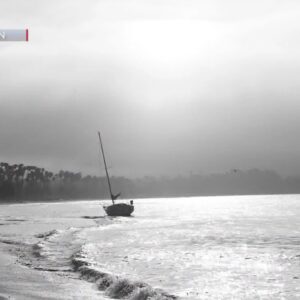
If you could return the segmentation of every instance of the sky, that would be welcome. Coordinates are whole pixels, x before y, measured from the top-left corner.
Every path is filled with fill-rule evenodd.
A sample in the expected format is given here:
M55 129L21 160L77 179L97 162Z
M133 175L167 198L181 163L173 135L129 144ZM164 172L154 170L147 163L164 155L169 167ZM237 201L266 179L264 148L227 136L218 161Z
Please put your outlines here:
M0 43L0 161L38 165L54 171L64 169L90 174L105 175L99 154L98 129L102 133L109 169L112 174L129 177L169 175L173 176L194 173L206 174L216 172L225 172L231 169L272 169L283 175L300 174L300 38L300 2L295 0L255 0L251 1L231 0L159 0L94 0L88 1L2 0L0 6L0 29L29 28L29 43Z

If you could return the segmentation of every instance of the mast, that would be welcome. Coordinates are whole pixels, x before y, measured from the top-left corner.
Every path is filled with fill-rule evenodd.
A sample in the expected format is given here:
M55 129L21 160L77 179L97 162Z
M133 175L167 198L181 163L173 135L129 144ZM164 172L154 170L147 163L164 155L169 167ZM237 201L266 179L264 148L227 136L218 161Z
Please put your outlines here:
M105 168L107 180L109 188L109 190L112 202L114 203L112 204L115 204L114 199L114 195L113 197L112 190L110 180L107 168L103 146L101 138L101 135L99 131L98 132L98 133L100 144L102 154Z

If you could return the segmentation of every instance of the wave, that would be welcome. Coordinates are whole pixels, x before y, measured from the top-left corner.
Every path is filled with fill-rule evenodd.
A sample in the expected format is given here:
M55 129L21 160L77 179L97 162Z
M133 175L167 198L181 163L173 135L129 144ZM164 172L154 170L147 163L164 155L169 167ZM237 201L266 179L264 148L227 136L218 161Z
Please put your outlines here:
M106 219L106 216L82 216L82 218L87 219Z
M45 257L44 250L45 252L45 247L43 243L41 242L33 245L32 246L31 253L34 257L39 258L43 258Z
M42 241L32 245L32 249L31 253L34 257L38 258L42 258L46 256L45 253L46 248L45 243L53 236L59 234L60 231L59 231L55 229L53 230L42 233L36 234L35 237L37 238L41 238L42 240Z
M35 237L41 240L34 244L26 244L16 241L4 238L0 238L0 242L17 246L23 246L15 248L18 256L18 262L23 265L38 271L55 272L72 272L76 271L82 279L95 284L99 290L103 291L107 297L120 299L139 300L174 300L178 298L158 288L154 288L148 284L141 281L135 281L97 269L93 265L88 259L84 250L83 240L78 240L80 244L76 242L74 234L78 233L78 228L69 228L66 230L53 230L42 233L36 234Z
M144 282L134 281L104 272L96 269L92 267L83 254L82 249L80 251L74 254L71 261L73 265L75 271L79 272L82 279L92 282L96 284L99 290L104 291L107 296L111 298L115 298L120 299L125 298L131 300L173 300L178 298L173 295L169 294L162 290L154 288Z
M9 218L4 221L13 222L23 222L28 221L26 219L16 218Z
M40 238L47 238L53 235L58 233L58 230L55 229L53 230L42 233L36 234L35 237Z
M0 226L4 226L20 224L18 223L22 222L26 222L27 220L22 218L18 218L4 217L0 217Z
M73 272L73 268L70 264L70 258L72 253L75 252L71 248L71 244L63 242L64 240L69 233L72 234L72 227L70 233L68 228L68 230L53 230L42 233L36 234L35 237L41 239L40 241L34 244L22 244L22 247L17 247L14 251L18 258L17 261L22 265L27 267L38 271L63 273L68 272Z
M28 244L26 244L26 243L14 240L12 240L5 238L0 238L0 243L9 244L7 245L23 246L28 246Z

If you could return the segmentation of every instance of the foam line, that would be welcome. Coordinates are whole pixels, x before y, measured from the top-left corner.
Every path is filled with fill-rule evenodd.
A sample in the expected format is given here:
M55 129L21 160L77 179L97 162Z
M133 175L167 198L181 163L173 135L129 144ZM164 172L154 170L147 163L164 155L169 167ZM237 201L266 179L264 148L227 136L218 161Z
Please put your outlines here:
M97 285L98 289L104 291L107 296L111 298L135 300L144 300L148 299L159 300L172 300L177 299L177 297L169 294L162 290L153 288L149 285L145 283L137 281L134 281L104 272L95 269L85 260L84 256L80 250L72 258L72 263L75 271L79 272L82 279L95 283Z

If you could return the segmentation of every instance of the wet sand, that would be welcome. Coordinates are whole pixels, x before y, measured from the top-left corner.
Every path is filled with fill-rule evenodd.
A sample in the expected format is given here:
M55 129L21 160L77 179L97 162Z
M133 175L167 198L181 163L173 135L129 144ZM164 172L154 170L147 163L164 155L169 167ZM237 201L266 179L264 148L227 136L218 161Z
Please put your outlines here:
M85 281L79 279L78 274L71 272L52 272L44 270L38 270L27 264L25 256L31 255L32 247L41 240L41 238L49 232L75 226L82 227L95 225L95 221L79 216L75 216L71 210L66 216L62 216L62 204L36 204L19 204L1 205L0 220L0 299L20 299L24 300L35 299L102 299L100 292L91 284ZM94 215L96 210L87 208L84 215Z

